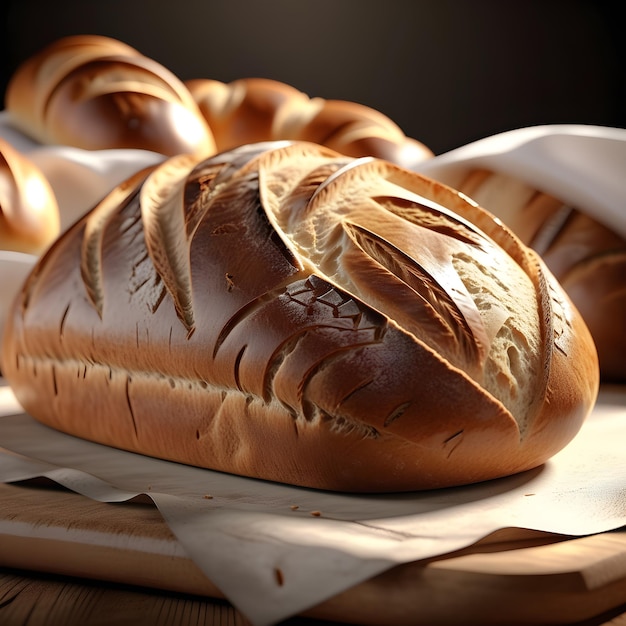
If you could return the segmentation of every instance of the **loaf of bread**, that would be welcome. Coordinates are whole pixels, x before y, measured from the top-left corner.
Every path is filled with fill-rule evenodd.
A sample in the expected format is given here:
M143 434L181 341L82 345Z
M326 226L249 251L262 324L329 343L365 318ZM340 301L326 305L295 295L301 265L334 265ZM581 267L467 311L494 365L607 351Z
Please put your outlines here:
M6 141L0 138L0 250L22 252L32 254L41 254L58 235L60 230L60 217L57 199L47 179L41 171L29 158Z
M186 84L213 132L218 151L224 151L249 143L283 140L314 142L323 145L343 154L354 157L372 156L390 161L408 169L425 160L434 156L431 150L421 142L409 137L389 118L377 110L351 101L311 98L294 87L279 81L261 78L244 78L228 83L205 78L189 80Z
M298 140L319 143L352 157L372 156L385 159L408 168L432 156L433 152L422 143L406 136L394 122L379 111L354 102L309 97L295 88L279 81L260 78L240 79L228 84L207 78L182 81L166 68L124 43L111 38L93 34L60 38L22 63L11 78L5 96L6 109L19 130L44 144L59 144L92 150L112 148L136 148L150 150L169 156L191 152L204 156L250 143L279 140Z
M351 158L314 143L280 142L249 145L203 160L181 155L138 174L120 186L58 240L33 271L16 301L3 340L4 373L23 408L43 423L79 437L144 454L221 471L312 488L360 492L382 492L454 486L504 476L537 467L563 448L576 434L597 398L598 366L594 345L582 318L540 258L474 202L434 181L376 158Z
M536 250L568 294L583 317L595 341L599 356L601 376L604 381L626 383L626 334L623 329L626 318L626 240L612 229L584 211L584 207L573 207L553 195L544 192L516 177L504 173L481 169L474 169L465 173L454 187L465 193L505 222L520 238L522 242Z
M17 128L43 144L60 144L91 150L115 148L133 148L149 150L170 156L188 152L206 156L215 152L215 147L210 130L186 87L171 71L122 42L104 36L80 35L59 39L23 62L12 76L5 93L5 108Z

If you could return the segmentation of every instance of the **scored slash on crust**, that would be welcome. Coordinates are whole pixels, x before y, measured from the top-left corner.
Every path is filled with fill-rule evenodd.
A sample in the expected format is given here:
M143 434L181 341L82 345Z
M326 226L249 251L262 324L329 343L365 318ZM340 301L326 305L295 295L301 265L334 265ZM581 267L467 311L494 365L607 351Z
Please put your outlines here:
M104 301L102 266L102 249L104 232L109 219L119 211L120 206L131 198L144 181L147 175L147 170L142 170L114 189L92 210L85 221L84 230L81 246L81 259L80 266L82 279L89 299L101 318L103 313Z
M141 212L144 228L146 245L156 270L161 277L173 300L180 318L189 332L195 325L192 299L191 272L185 213L184 190L187 178L197 163L197 158L185 154L170 159L155 169L143 183L140 193Z

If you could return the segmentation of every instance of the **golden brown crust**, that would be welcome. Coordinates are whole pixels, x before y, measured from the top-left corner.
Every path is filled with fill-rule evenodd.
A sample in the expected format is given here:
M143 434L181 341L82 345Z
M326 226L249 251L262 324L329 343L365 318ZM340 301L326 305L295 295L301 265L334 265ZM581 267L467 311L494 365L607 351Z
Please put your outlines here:
M28 157L0 138L0 250L6 250L36 254L40 254L58 236L60 229L59 210L54 192L42 172Z
M186 84L214 133L218 151L228 150L248 143L282 140L315 142L352 157L372 156L384 159L410 169L414 165L433 156L433 152L422 143L406 136L394 122L379 111L354 102L309 97L292 86L275 80L258 78L244 78L228 83L205 78L189 80Z
M62 38L26 60L16 71L9 82L5 96L6 109L19 130L45 144L63 144L91 150L118 148L146 149L168 155L190 152L205 156L214 152L215 147L211 134L193 99L182 82L166 68L123 43L106 37L85 35Z
M64 235L45 256L27 282L8 323L2 352L7 378L26 410L43 422L77 436L155 456L238 474L317 488L366 492L434 488L484 480L533 468L550 458L575 435L596 398L598 379L596 352L585 325L541 260L484 211L445 186L377 159L352 159L316 144L281 143L244 147L198 163L183 156L135 176Z

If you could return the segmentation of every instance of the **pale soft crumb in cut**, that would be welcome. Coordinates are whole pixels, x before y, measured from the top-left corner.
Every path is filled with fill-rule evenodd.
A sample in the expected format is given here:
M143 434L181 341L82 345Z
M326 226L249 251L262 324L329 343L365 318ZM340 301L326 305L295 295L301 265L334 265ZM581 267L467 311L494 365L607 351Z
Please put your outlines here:
M454 258L454 265L475 302L481 316L488 326L495 310L501 317L504 310L507 314L493 339L484 370L483 387L504 404L517 421L522 434L527 426L527 416L541 371L541 334L536 291L530 279L509 256L502 254L490 256L488 264L480 264L476 257L459 255ZM506 277L507 284L502 283L502 277Z

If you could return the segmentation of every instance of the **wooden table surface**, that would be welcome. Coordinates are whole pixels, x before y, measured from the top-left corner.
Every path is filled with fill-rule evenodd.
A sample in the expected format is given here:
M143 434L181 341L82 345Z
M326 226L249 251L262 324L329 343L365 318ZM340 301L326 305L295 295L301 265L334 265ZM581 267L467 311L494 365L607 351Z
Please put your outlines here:
M202 626L249 626L250 622L225 601L201 598L190 595L160 592L109 584L34 573L27 573L0 568L0 623L4 626ZM578 626L626 626L626 604L590 619L573 622L552 621L543 623L574 624ZM282 626L338 625L342 622L300 617L282 621ZM445 622L459 626L471 624L460 616L457 621Z

